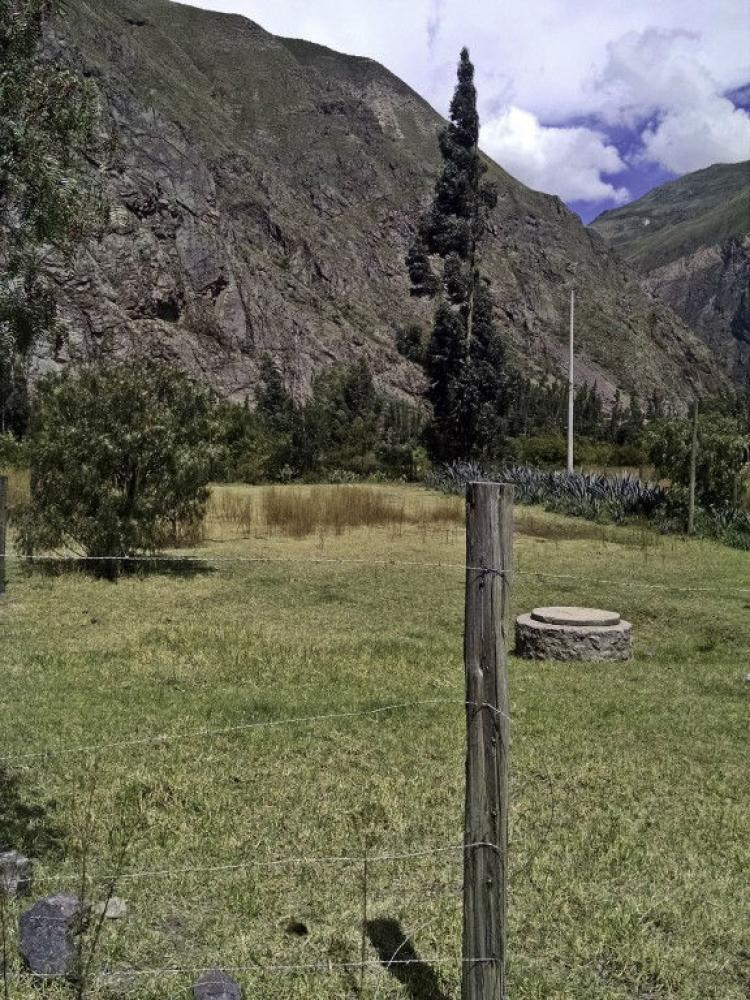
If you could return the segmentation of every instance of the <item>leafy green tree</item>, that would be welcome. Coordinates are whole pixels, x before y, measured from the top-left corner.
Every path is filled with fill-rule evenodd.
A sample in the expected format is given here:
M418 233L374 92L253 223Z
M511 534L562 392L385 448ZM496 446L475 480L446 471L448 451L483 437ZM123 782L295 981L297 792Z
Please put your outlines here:
M319 373L313 382L311 397L304 404L296 404L284 387L280 373L267 358L261 365L255 409L231 403L220 404L222 442L225 446L226 461L222 471L225 478L254 482L325 478L333 473L344 472L353 476L375 474L411 478L419 477L425 470L425 456L422 444L425 420L421 411L405 402L392 399L377 390L366 362L333 367Z
M696 472L696 500L704 508L724 508L738 505L742 487L742 474L750 443L747 435L743 434L736 419L714 412L699 414ZM687 488L690 476L690 461L692 441L692 418L663 418L652 423L647 429L646 436L649 458L660 476L670 479L676 487Z
M604 429L603 410L602 400L599 396L595 385L584 384L576 388L575 397L574 415L575 421L574 428L575 434L595 438L601 437Z
M613 444L618 442L623 421L623 408L622 397L619 388L615 390L615 395L609 415L608 424L608 438Z
M221 440L223 448L223 462L221 470L221 478L226 481L235 482L258 483L274 479L272 472L278 450L278 440L276 436L268 432L254 410L249 409L248 405L241 405L231 402L219 403L219 415L221 426Z
M427 436L432 453L440 459L482 457L497 453L502 439L506 400L505 362L503 345L497 330L490 287L480 270L481 247L489 215L498 198L494 186L483 181L486 170L478 149L479 128L473 67L467 49L462 50L458 70L458 81L450 109L450 123L439 136L443 167L437 181L431 206L421 220L406 261L412 284L412 294L437 298L432 335L426 349L424 365L429 379L428 395L433 407L433 419Z
M295 456L302 472L327 471L345 469L364 474L377 470L377 461L375 453L379 440L383 402L375 388L369 368L364 360L349 366L338 366L320 372L314 381L312 397L304 407L295 437Z
M421 444L423 438L425 421L424 416L417 408L406 402L393 399L385 399L382 412L380 438L376 448L376 454L380 468L387 476L414 480L423 477L428 467L427 455Z
M51 260L66 260L97 217L98 194L85 179L89 173L82 168L84 150L92 144L98 117L97 93L94 84L71 70L47 60L40 54L43 21L58 8L57 0L0 0L0 253L0 429L22 430L25 420L27 369L31 354L39 339L53 331L55 323L55 299L49 269Z
M253 483L268 481L278 481L293 460L291 453L293 436L299 421L299 412L283 381L282 374L267 354L261 361L255 393L255 407L251 409L247 398L243 406L230 402L220 404L223 442L225 446L226 463L223 472L224 478Z
M641 440L645 423L644 415L638 394L633 393L630 400L630 404L625 416L620 434L620 439L618 443L626 445L633 445Z
M256 392L256 414L270 433L287 435L292 432L295 420L295 409L294 402L284 383L281 373L270 357L266 356L261 360L258 385Z
M180 527L191 526L202 519L208 494L207 485L221 462L219 411L212 394L176 371L151 363L122 363L42 379L35 388L27 453L31 469L31 501L23 521L23 546L28 554L67 546L90 556L123 556L158 550ZM116 571L116 562L107 567Z

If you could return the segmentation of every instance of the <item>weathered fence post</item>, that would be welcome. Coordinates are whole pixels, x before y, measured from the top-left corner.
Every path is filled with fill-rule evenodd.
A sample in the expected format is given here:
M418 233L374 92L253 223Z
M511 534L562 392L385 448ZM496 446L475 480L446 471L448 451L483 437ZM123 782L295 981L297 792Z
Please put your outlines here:
M689 489L687 535L694 534L695 516L696 474L698 444L698 401L696 397L693 408L692 433L689 475Z
M6 582L5 571L6 520L7 520L7 485L8 481L6 476L0 475L0 597L4 595Z
M508 485L473 482L466 487L466 591L464 648L466 689L467 748L466 771L462 1000L505 1000L507 843L508 833L508 779L510 727L506 648L506 638L510 624L510 581L512 566L513 487Z

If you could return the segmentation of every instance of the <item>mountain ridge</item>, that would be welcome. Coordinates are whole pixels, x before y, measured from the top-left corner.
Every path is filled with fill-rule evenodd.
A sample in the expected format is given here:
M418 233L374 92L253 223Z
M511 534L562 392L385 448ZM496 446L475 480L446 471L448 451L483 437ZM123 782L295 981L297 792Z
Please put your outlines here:
M738 383L745 384L750 378L750 160L734 164L716 164L664 184L631 204L601 214L590 226L641 272L645 288L658 295L706 342Z
M201 376L231 398L251 397L261 357L268 352L278 363L295 395L305 395L315 370L332 363L367 358L379 385L398 395L417 398L425 388L422 373L395 352L394 328L411 322L429 325L430 306L410 298L403 257L421 208L429 198L439 163L437 136L444 122L423 98L378 63L301 40L278 38L247 19L157 0L70 0L66 16L48 34L47 51L95 79L104 98L104 130L114 139L115 155L102 168L111 209L107 231L86 247L75 274L58 271L61 314L70 335L48 364L63 364L103 355L157 357ZM723 380L709 353L658 300L642 293L635 275L556 198L529 190L488 159L500 196L490 227L484 265L492 280L500 323L523 366L533 374L562 369L568 289L574 275L578 291L580 378L597 382L604 396L670 387L678 398L688 398L695 385L717 388Z

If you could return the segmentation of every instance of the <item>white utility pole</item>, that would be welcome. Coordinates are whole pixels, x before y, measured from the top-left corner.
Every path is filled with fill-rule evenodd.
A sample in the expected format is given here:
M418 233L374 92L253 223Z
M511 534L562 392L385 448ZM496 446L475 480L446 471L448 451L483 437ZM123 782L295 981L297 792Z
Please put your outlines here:
M569 473L574 471L574 443L573 439L574 421L574 326L575 290L571 288L570 297L570 320L569 343L569 376L568 401L567 469Z

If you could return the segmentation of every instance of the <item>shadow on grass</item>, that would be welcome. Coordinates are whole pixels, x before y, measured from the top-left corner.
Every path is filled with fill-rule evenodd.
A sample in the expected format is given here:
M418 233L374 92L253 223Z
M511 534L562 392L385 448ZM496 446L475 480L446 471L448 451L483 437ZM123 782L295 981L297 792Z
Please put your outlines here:
M21 778L0 767L0 849L14 849L33 858L47 856L58 857L64 852L65 830L54 820L55 801L35 802L31 793L21 787Z
M388 972L406 988L412 1000L450 1000L441 988L436 973L429 964L421 960L398 920L383 918L367 922L367 934L381 961Z
M80 573L94 578L114 582L122 578L161 576L188 578L216 573L216 568L208 561L199 558L171 557L151 557L145 556L128 559L102 559L92 560L74 557L60 558L31 559L26 563L27 571L46 576L59 576Z

